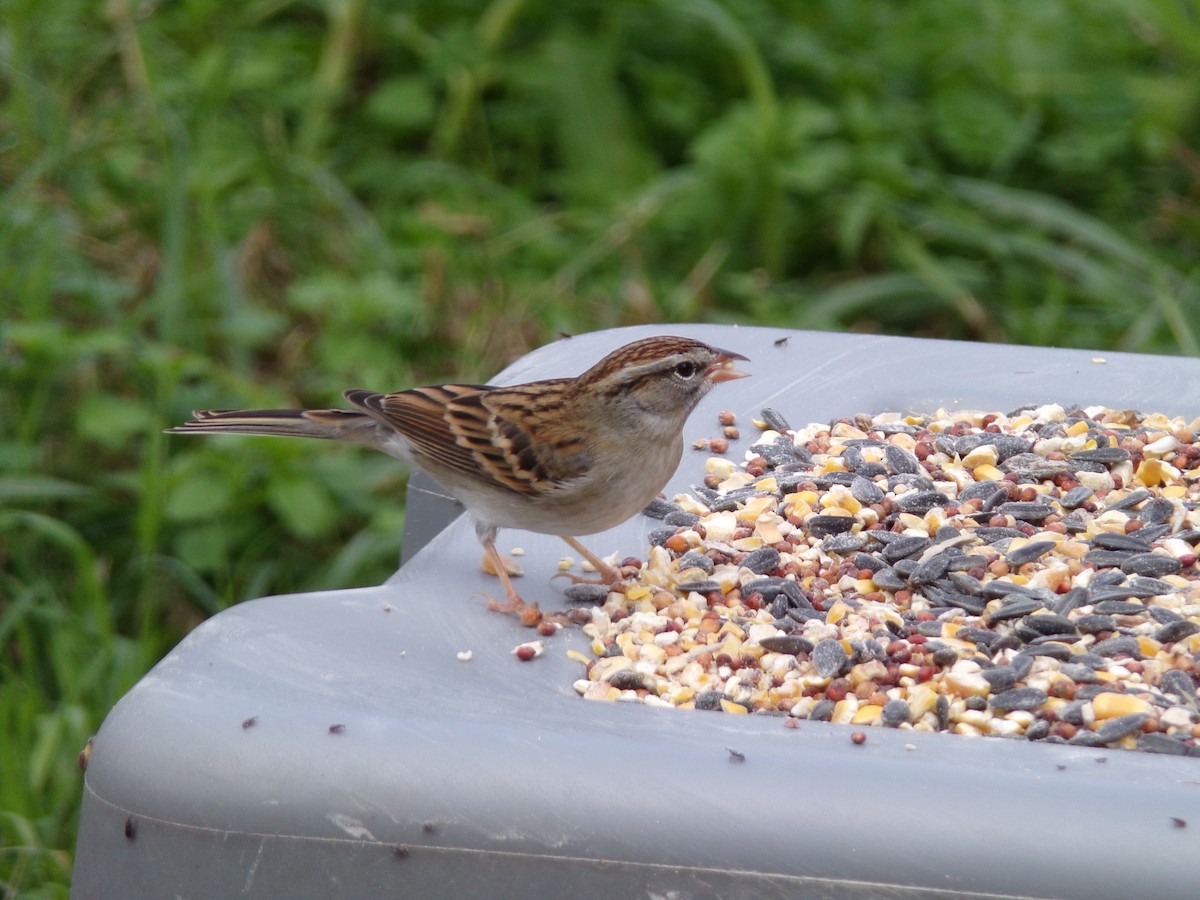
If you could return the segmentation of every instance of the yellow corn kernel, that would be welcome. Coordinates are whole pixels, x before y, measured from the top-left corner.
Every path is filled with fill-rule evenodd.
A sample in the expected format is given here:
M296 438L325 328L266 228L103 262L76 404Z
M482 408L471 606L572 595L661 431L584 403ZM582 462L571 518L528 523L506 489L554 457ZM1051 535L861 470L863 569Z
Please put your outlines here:
M984 464L976 467L973 471L973 476L977 482L988 481L998 481L1003 479L1004 475L999 469L992 465Z
M1156 458L1145 458L1138 467L1134 478L1145 486L1152 487L1156 486L1164 480L1164 466L1161 460Z
M731 621L725 621L717 633L721 636L733 635L740 640L745 637L745 630L735 623Z
M751 498L737 510L736 515L737 521L744 522L751 522L757 519L761 514L774 507L777 499L772 495L763 495Z
M1133 696L1112 692L1104 692L1096 695L1093 699L1093 711L1097 719L1108 719L1132 714L1152 712L1153 707L1149 702Z
M826 623L831 625L836 624L852 611L844 601L838 600L829 608L826 614Z
M764 512L755 523L755 533L762 542L769 545L779 543L783 538L778 524L783 520L777 515L770 512Z
M618 699L621 691L606 682L594 682L583 694L584 699L591 700L597 700L607 702L612 702Z
M962 458L962 462L963 466L969 469L975 469L981 466L990 466L994 467L998 460L998 455L995 447L988 445L981 445L970 452Z
M830 722L837 724L849 724L857 711L858 705L858 699L853 695L849 695L844 699L836 703Z
M908 694L906 699L912 713L912 718L915 719L935 709L939 694L927 683L916 684L908 690Z
M1147 636L1139 636L1137 639L1140 652L1142 656L1153 659L1162 650L1162 645L1156 640Z
M873 724L880 720L882 711L882 707L871 704L867 704L859 707L851 719L851 724Z

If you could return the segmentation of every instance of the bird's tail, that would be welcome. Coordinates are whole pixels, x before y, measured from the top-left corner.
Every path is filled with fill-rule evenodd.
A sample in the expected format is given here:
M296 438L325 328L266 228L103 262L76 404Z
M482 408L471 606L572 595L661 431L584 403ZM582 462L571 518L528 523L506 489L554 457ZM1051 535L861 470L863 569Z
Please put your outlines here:
M281 410L198 410L193 412L193 419L179 426L167 429L166 433L185 434L241 434L339 440L375 445L381 438L379 425L367 415L354 410L333 409L313 410Z

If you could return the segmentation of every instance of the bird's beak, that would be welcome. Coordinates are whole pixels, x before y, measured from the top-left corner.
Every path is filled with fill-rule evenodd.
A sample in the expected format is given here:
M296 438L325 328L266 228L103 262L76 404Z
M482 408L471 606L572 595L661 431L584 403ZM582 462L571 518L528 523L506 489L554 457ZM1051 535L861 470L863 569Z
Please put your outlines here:
M733 361L738 360L749 361L747 357L740 354L718 348L714 348L719 355L718 359L709 366L706 373L709 381L717 383L748 377L749 374L733 368Z

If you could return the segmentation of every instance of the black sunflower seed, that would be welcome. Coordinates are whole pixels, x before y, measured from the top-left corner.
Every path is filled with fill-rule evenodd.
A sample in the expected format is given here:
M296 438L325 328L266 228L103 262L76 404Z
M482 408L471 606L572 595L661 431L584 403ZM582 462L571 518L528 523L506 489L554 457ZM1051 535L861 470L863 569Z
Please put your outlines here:
M812 651L812 660L817 673L822 677L833 677L848 663L849 659L840 641L828 638L817 643Z
M975 482L959 493L959 500L964 502L970 500L983 500L991 496L1002 486L998 481L985 481ZM1007 488L1005 488L1005 493L1007 493Z
M875 572L871 577L872 581L879 589L887 591L896 591L905 589L908 581L893 568L886 567Z
M868 478L858 475L852 481L850 487L852 496L861 503L867 505L882 502L886 496L883 490Z
M1094 495L1094 490L1081 485L1072 489L1062 496L1059 501L1061 506L1066 509L1075 509L1083 505L1091 499Z
M1105 505L1107 510L1124 510L1131 509L1149 498L1151 495L1150 491L1143 489L1139 489L1132 492L1126 496L1110 504Z
M843 532L825 538L822 543L822 549L828 553L835 553L842 556L848 555L862 549L866 542L866 538L859 534L854 534L850 532Z
M1137 519L1148 525L1156 525L1165 523L1174 515L1175 506L1170 500L1164 497L1156 497L1147 501L1138 512Z
M948 498L937 490L922 490L920 491L906 493L898 497L895 502L897 508L904 512L916 515L924 515L934 508L946 506L949 502Z
M1128 636L1120 636L1107 639L1096 644L1091 648L1091 652L1104 657L1113 657L1124 654L1140 660L1141 656L1138 642L1136 638Z
M1101 743L1108 744L1119 740L1129 735L1140 731L1142 726L1149 717L1147 713L1141 713L1108 719L1095 733Z
M1096 547L1102 549L1121 551L1148 552L1151 544L1137 533L1128 534L1121 532L1100 532L1093 537L1091 543Z
M827 537L831 535L850 531L857 521L851 516L841 516L823 515L817 514L806 520L805 525L809 532L815 537Z
M1134 554L1134 551L1122 550L1092 550L1085 554L1082 560L1085 564L1089 564L1097 568L1118 567Z
M1013 501L1001 504L996 511L1002 515L1010 515L1015 519L1035 523L1043 522L1049 516L1054 513L1054 508L1049 504L1034 502Z
M1108 465L1114 465L1130 458L1130 453L1122 448L1110 447L1102 447L1091 450L1076 452L1070 457L1071 461L1093 462Z
M1036 615L1030 615L1024 621L1025 625L1042 635L1071 635L1077 632L1076 625L1064 616L1051 613Z
M1065 615L1071 611L1086 603L1088 599L1088 593L1086 589L1081 587L1077 587L1069 590L1058 598L1054 603L1052 607L1054 612L1060 615Z
M1182 564L1175 558L1164 554L1151 552L1138 554L1130 557L1121 563L1120 567L1123 572L1150 577L1159 577L1165 575L1176 574L1182 570Z
M1020 595L1006 600L1000 608L988 615L988 620L993 623L1023 617L1044 608L1045 604L1038 598L1027 595Z
M721 584L714 580L703 580L705 581L688 582L677 585L677 589L685 593L694 592L704 594L721 591Z
M749 553L740 561L740 565L759 575L765 574L778 568L782 560L781 554L776 550L770 547L763 547Z
M922 474L924 470L919 461L912 453L894 445L885 446L885 458L888 466L895 472L899 474Z
M792 430L786 419L775 408L764 407L761 414L763 420L772 430L780 432L787 432Z
M605 584L578 583L567 586L564 590L564 595L568 601L580 603L600 604L605 602L611 589Z
M947 573L952 556L947 552L938 553L919 563L917 567L909 577L910 581L915 585L931 584L943 578Z
M904 535L886 545L881 553L884 559L894 563L901 559L912 557L922 552L933 544L930 538L918 535Z
M699 568L708 573L712 572L715 565L712 559L708 556L695 550L690 550L677 560L677 566L679 571L685 571L690 568Z
M1200 632L1200 626L1190 621L1182 620L1164 625L1164 626L1154 633L1154 639L1162 643L1173 643Z
M1038 709L1045 704L1048 699L1048 695L1040 689L1028 687L1005 690L989 698L988 703L994 709L1003 711L1026 710L1030 711Z
M801 636L795 635L786 635L763 638L759 643L762 647L768 651L790 655L794 655L802 653L811 653L814 648L813 642Z
M672 503L661 498L655 498L643 509L643 515L653 518L662 519L672 512L679 511L679 507Z
M1007 560L1011 566L1019 566L1035 561L1056 547L1055 541L1045 540L1043 541L1032 541L1007 554Z
M1163 733L1153 732L1140 735L1137 742L1137 749L1142 751L1170 755L1186 755L1188 751L1188 746L1180 740Z

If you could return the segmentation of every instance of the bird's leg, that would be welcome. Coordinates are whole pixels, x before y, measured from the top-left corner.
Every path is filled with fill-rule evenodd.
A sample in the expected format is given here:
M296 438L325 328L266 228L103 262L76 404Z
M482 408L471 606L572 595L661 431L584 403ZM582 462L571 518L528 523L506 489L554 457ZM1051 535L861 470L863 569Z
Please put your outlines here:
M494 572L501 581L507 600L507 604L502 604L496 601L489 601L489 608L497 611L508 612L520 612L526 605L513 586L510 577L507 572L504 561L492 542L485 544L485 552L492 565Z
M593 566L599 575L601 580L597 582L593 582L574 576L566 575L574 583L602 583L610 586L621 580L620 573L591 552L572 536L561 536L563 540Z
M541 621L542 615L536 603L528 604L522 599L513 586L502 557L495 546L496 528L476 524L476 533L497 576L501 581L507 601L504 604L488 597L488 608L492 611L515 614L522 623L531 627L536 625Z

